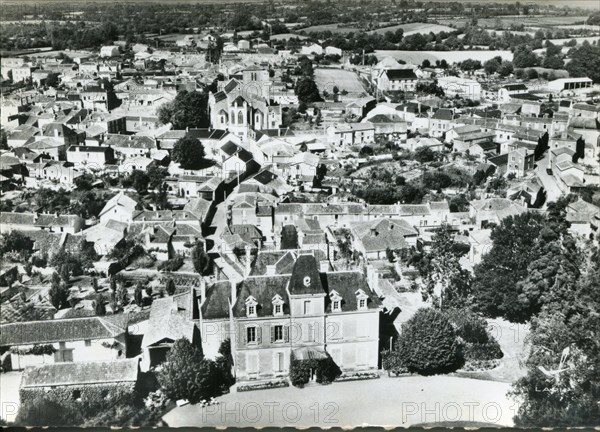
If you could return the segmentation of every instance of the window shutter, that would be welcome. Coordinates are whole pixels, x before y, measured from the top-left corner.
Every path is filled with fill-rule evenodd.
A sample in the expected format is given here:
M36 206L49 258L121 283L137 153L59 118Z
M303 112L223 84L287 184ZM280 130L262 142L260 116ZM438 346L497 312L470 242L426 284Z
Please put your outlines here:
M248 344L248 327L246 327L244 332L244 343L245 345Z
M286 343L289 342L289 325L284 325L283 330L284 336L284 340Z
M275 340L275 326L271 326L271 333L270 331L271 335L271 342L272 344Z
M256 326L256 339L258 344L261 344L262 334L262 329L259 325L257 328Z

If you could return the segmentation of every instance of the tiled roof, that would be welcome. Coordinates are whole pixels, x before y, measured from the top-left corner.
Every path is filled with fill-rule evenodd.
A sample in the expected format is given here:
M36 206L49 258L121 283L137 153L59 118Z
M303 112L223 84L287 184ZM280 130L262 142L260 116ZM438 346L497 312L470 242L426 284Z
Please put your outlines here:
M52 386L68 386L92 384L123 383L133 383L137 381L139 369L139 359L134 358L132 359L126 359L110 361L68 362L49 364L37 367L27 367L23 373L21 384L21 388L26 388Z
M82 318L73 319L23 322L0 325L0 346L9 346L31 344L37 344L70 341L104 339L114 338L124 333L127 329L128 316L123 314L100 317Z

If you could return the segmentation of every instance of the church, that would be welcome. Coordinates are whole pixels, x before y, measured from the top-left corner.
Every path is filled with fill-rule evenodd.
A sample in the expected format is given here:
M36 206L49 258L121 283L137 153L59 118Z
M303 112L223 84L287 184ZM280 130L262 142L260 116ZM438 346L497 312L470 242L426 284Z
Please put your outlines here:
M219 82L219 90L215 93L210 92L209 101L211 127L215 129L225 129L243 139L254 136L255 131L280 128L282 121L282 112L281 107L270 99L271 82L268 71L260 68L251 68L232 75L228 81Z

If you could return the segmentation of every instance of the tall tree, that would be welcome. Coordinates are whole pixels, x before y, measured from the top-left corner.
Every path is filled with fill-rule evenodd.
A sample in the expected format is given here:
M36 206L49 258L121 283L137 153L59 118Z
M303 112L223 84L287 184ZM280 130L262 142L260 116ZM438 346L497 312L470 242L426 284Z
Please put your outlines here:
M186 137L179 139L175 144L172 153L172 157L174 161L179 163L182 168L187 169L202 169L206 164L204 147L198 139L186 136Z
M174 100L159 107L158 112L158 116L160 123L164 124L171 123L175 129L196 128L204 128L209 126L210 122L208 111L208 96L206 92L189 91L183 90L178 93Z

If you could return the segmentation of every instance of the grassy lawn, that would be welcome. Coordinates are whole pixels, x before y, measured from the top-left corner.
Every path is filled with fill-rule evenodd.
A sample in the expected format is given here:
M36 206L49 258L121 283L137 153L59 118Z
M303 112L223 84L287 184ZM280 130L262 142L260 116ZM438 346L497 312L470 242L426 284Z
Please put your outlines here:
M218 398L219 404L206 407L191 405L175 408L164 416L163 420L171 427L207 426L212 427L226 426L235 427L281 427L285 426L302 427L332 427L355 426L366 424L376 426L408 426L422 424L438 425L458 422L466 424L492 424L496 426L512 426L512 403L506 395L510 385L504 383L443 376L423 377L419 376L396 378L384 377L379 379L337 383L326 386L312 386L301 389L293 387L229 394Z

